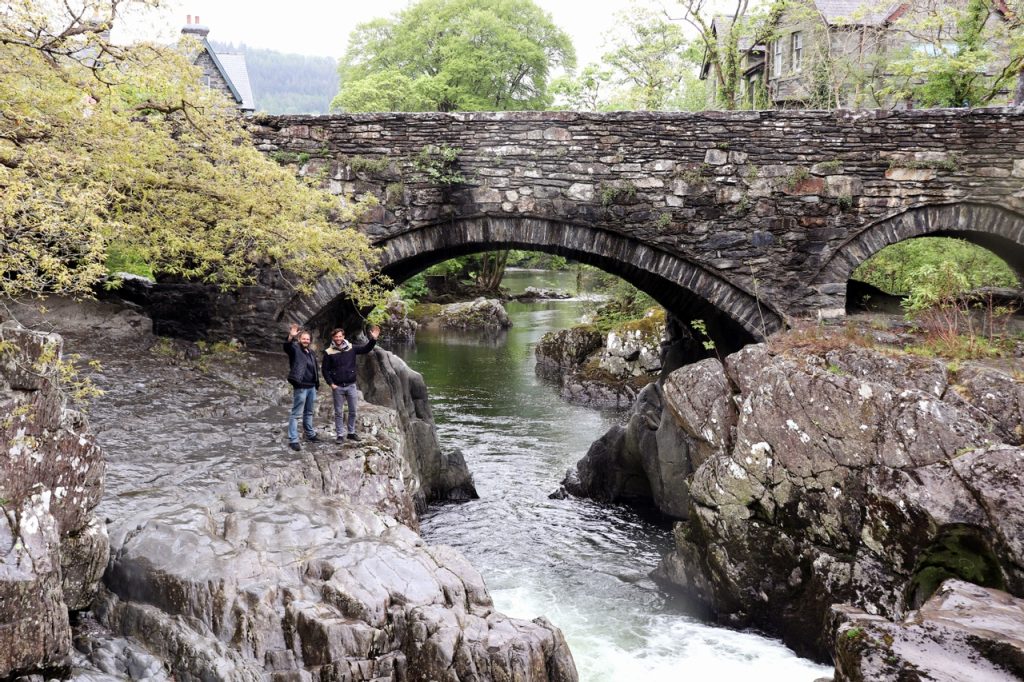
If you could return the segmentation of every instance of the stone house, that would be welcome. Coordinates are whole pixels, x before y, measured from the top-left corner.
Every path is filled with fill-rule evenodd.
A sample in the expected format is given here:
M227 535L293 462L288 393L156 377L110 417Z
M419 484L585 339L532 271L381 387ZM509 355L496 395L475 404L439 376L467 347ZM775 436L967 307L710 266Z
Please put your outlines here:
M967 0L914 0L910 2L892 2L888 0L800 0L784 3L776 14L766 49L764 80L769 100L775 108L875 107L880 106L913 107L913 102L897 100L883 90L891 58L903 59L912 55L937 56L941 50L956 50L956 28L949 12L966 5ZM987 32L1005 20L1006 4L998 0L992 4L984 23Z
M214 49L207 39L209 28L200 24L198 15L193 19L192 15L188 15L186 24L182 29L182 34L196 39L201 46L191 61L203 70L205 84L209 87L221 91L233 101L242 113L251 113L256 109L244 54L220 52Z
M739 108L763 108L766 103L764 85L765 46L761 44L754 44L754 40L747 36L740 36L736 47L742 54L742 72L737 95ZM705 50L699 78L708 81L708 105L714 109L718 101L719 81L712 73L712 65ZM731 21L728 17L716 16L711 23L712 39L718 43L720 50L725 48L725 36Z

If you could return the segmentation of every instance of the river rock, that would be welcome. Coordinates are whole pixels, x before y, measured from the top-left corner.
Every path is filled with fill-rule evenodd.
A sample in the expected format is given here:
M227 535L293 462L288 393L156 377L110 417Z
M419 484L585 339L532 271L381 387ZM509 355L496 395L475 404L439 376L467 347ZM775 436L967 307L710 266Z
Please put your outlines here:
M438 317L438 323L442 328L462 330L498 330L511 328L511 322L504 307L499 300L480 297L472 301L454 303L443 306Z
M540 288L529 286L521 293L510 297L514 300L525 302L530 302L540 300L562 300L572 298L572 295L567 292L544 288Z
M304 442L300 453L286 449L283 430L287 407L281 403L285 355L252 356L238 350L191 359L144 339L119 345L115 354L101 340L78 339L82 351L104 363L95 380L109 392L92 406L94 426L108 449L108 492L100 508L109 521L112 554L100 594L92 606L97 621L76 635L72 668L81 679L106 679L107 675L167 677L179 680L506 680L571 681L578 678L561 631L542 619L521 622L496 612L480 575L454 549L427 546L417 534L417 502L431 489L459 489L458 474L468 474L461 453L450 454L446 468L441 460L420 460L408 435L432 429L422 379L389 354L375 351L361 360L363 389L389 398L396 408L360 403L360 443Z
M347 494L324 495L304 484L289 485L286 472L258 481L246 498L227 490L215 499L170 505L120 536L105 581L109 589L96 610L101 620L117 635L134 637L163 660L176 679L227 679L236 680L325 678L359 680L400 679L477 679L576 680L575 670L561 633L544 621L517 621L496 613L480 575L452 548L428 546L407 526L378 513ZM345 466L345 459L327 458L318 465L327 470Z
M959 578L1024 596L1024 492L1024 450L1016 446L1021 384L1008 374L967 363L953 377L942 361L874 350L827 338L808 345L784 335L770 344L750 346L720 362L713 358L678 369L639 398L625 427L615 427L592 447L566 482L568 491L609 500L648 496L663 512L684 520L675 526L676 549L662 561L658 576L700 598L722 622L741 627L754 626L779 634L800 652L824 658L829 641L821 626L832 604L845 602L886 619L899 619L923 604L945 578Z
M380 324L382 337L402 341L409 341L415 339L416 334L419 324L409 317L410 309L405 300L394 298L388 301L384 308L385 319Z
M58 335L32 332L9 320L0 327L0 415L0 450L6 454L0 460L0 640L0 677L48 670L65 664L72 639L68 611L86 608L92 600L108 556L107 530L92 513L102 494L104 463L83 414L68 408L59 380L63 340Z
M579 325L571 328L544 334L535 347L536 366L539 373L555 373L556 377L568 371L576 370L583 365L591 354L603 346L605 336L591 325Z
M440 446L425 383L421 374L412 370L399 356L376 347L359 365L359 385L370 402L393 409L397 415L407 446L406 461L412 471L408 481L409 490L420 512L428 501L474 499L478 497L471 474L461 453L443 453Z
M673 415L687 435L691 464L689 521L676 527L677 550L660 568L666 579L695 591L728 623L758 626L779 634L800 651L823 656L827 641L820 626L832 603L846 602L888 619L899 618L928 598L943 578L958 577L1024 594L1021 527L1013 520L1024 514L1024 450L994 442L989 424L949 391L944 365L937 361L887 355L861 348L776 353L767 345L749 347L726 360L737 410L732 444L720 448L725 433L706 430L710 415L729 412L716 398L704 410L689 410L677 391L672 393ZM669 384L695 385L706 368L678 369ZM709 436L697 460L692 435L706 431Z
M1024 679L1024 601L999 590L985 588L958 580L947 580L927 602L896 623L848 605L833 606L830 619L834 634L832 651L836 667L835 682L898 682L911 679L941 682L960 682L964 680L1007 681Z

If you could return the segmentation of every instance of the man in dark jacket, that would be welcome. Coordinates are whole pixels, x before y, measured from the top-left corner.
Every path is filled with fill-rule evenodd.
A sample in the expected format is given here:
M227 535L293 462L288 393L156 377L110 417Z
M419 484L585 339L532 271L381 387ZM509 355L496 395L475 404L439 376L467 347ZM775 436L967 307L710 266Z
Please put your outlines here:
M368 353L373 349L381 329L375 325L371 330L369 342L355 347L345 339L345 331L339 327L331 332L332 343L324 352L322 368L325 381L331 386L335 415L335 423L338 443L344 442L345 425L343 421L343 405L346 401L348 408L347 431L347 439L356 441L361 440L356 433L356 409L357 399L356 376L356 356Z
M315 405L316 393L320 383L318 368L314 351L310 349L311 333L300 329L297 324L292 324L284 349L289 358L289 367L288 382L293 386L293 402L288 424L289 447L296 451L300 450L297 428L297 420L302 414L303 428L307 440L313 442L318 441L312 418Z

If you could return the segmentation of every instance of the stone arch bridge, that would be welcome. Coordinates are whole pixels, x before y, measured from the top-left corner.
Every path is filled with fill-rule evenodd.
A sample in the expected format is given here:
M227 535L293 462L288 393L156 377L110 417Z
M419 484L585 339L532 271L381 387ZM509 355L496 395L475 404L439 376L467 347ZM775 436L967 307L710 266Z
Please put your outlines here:
M423 113L256 117L251 126L257 147L300 173L317 177L337 195L374 193L381 202L360 227L383 251L384 271L399 281L455 255L499 248L522 248L551 252L594 264L631 282L681 317L717 318L721 330L760 339L794 316L836 316L844 314L847 280L857 266L884 246L923 234L957 236L988 247L1024 274L1024 111L1010 109L908 111L784 111L676 113ZM313 323L336 308L344 290L340 282L323 281L311 295L292 298L279 312L287 319ZM466 180L447 187L428 181L417 157L431 145L459 150L452 168Z

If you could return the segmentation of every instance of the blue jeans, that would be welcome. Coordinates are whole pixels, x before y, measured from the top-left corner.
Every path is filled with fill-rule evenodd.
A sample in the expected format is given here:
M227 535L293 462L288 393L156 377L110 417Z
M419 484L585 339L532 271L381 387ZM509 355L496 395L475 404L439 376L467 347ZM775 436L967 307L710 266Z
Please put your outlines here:
M338 385L332 392L335 415L335 424L337 436L341 436L344 432L343 413L343 403L347 402L348 409L347 430L349 434L355 433L356 417L357 391L356 384L353 383L345 385Z
M289 442L298 443L297 421L301 413L305 434L309 438L315 437L316 433L313 427L313 414L316 396L316 388L293 388L293 403L288 424L288 432Z

